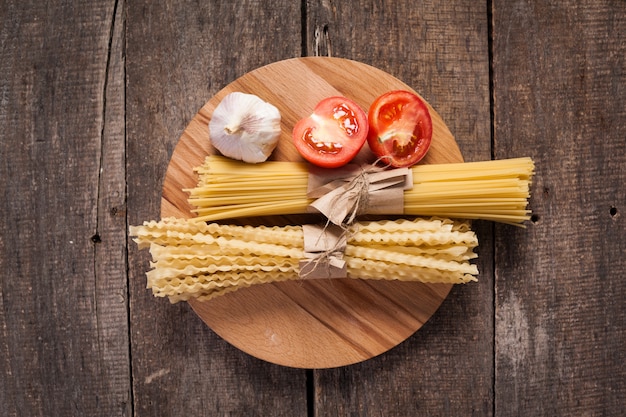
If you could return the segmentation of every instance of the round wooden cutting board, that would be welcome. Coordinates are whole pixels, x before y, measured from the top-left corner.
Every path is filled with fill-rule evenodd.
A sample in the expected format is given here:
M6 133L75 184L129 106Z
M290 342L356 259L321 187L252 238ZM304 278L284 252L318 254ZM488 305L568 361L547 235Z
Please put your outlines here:
M290 367L316 369L337 367L357 363L385 352L407 339L431 317L449 293L451 285L377 280L335 279L331 280L302 280L258 285L227 294L206 302L190 301L190 305L202 320L221 337L244 352L269 362ZM237 91L254 94L280 109L282 130L279 143L270 160L302 161L291 142L291 130L299 119L309 115L320 100L333 95L343 95L355 101L366 111L377 96L394 89L415 90L389 74L365 64L340 58L308 57L276 62L248 73L231 83L209 100L190 122L175 148L164 181L161 209L161 217L189 218L193 216L184 189L195 187L197 178L193 168L202 164L206 156L214 152L209 140L208 124L214 109L226 94ZM430 151L421 163L462 162L463 158L454 138L439 115L430 107L433 124L433 139ZM229 223L279 225L307 222L307 216L282 216L234 220ZM367 144L357 158L362 162L373 161Z

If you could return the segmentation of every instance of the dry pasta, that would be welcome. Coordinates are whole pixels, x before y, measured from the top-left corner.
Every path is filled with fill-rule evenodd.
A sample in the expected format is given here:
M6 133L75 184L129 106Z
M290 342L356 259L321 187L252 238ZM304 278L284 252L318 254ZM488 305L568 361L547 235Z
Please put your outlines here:
M303 231L301 226L259 227L210 224L184 219L168 218L130 227L130 234L141 248L149 248L152 257L151 268L147 273L147 286L155 296L168 297L172 303L193 298L205 300L256 284L300 279L300 262L304 257ZM426 219L418 218L413 220L402 219L373 222L357 222L349 226L346 232L347 245L344 251L348 278L378 279L449 283L454 284L475 281L479 270L469 261L477 256L473 251L478 244L475 234L469 230L468 223L437 218Z
M417 165L411 168L413 175L413 188L404 192L404 214L415 216L436 216L448 218L480 219L519 225L530 218L530 211L527 207L534 164L531 158L514 158L499 160L478 162ZM306 163L272 161L252 165L212 155L207 157L204 164L197 168L198 182L195 188L184 190L189 193L189 200L199 221L214 221L228 218L305 213L313 200L307 197L308 170Z

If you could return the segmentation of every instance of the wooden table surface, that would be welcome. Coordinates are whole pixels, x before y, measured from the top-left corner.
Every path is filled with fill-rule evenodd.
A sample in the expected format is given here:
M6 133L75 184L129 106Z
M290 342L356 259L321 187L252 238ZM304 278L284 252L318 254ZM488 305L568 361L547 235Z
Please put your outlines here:
M195 2L105 1L4 2L0 8L0 189L4 197L0 205L0 415L5 416L513 416L620 416L626 405L626 146L626 3L620 0L578 1L487 0L406 1L217 1ZM447 122L467 162L531 155L537 166L530 204L534 214L526 229L485 222L473 224L479 239L479 283L455 287L431 319L416 333L388 352L356 365L318 370L283 367L248 356L220 338L199 319L188 305L155 298L144 288L149 256L128 239L128 226L159 217L162 182L175 145L191 118L217 91L249 71L282 59L315 55L348 58L380 68L418 90Z

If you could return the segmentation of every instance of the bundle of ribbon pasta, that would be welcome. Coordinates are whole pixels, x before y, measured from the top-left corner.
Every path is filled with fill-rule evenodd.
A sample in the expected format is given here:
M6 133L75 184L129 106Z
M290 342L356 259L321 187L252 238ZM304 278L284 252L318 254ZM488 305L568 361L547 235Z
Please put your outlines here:
M403 170L403 180L392 183L399 186L401 201L388 206L395 198L384 194L362 211L368 214L368 209L377 209L376 214L402 214L414 216L432 216L468 219L479 219L519 225L530 218L530 211L527 207L534 164L530 157L477 162L418 165ZM311 188L312 178L319 177L318 173L311 173L310 166L304 163L271 161L258 164L248 164L213 155L207 157L204 164L196 168L198 175L197 187L186 190L198 221L214 221L228 218L288 214L298 214L310 212L320 199ZM366 200L376 196L380 189L363 195L361 184L372 185L371 174L380 175L375 166L351 168L343 179L336 169L331 171L329 180L338 191L327 204L334 209L341 206L334 198L343 199L353 193L357 201L363 196ZM353 218L362 209L358 206L352 214ZM334 215L320 209L329 219ZM394 180L387 175L381 182ZM392 170L392 175L399 170ZM349 212L352 208L343 210Z
M424 218L361 222L354 222L346 229L330 225L280 226L239 226L200 222L185 219L167 218L160 221L145 222L140 226L130 226L130 234L141 248L149 248L152 258L151 269L147 273L147 285L155 296L168 297L172 303L192 299L207 300L251 285L290 280L345 277L350 278L395 280L458 284L476 281L477 267L469 261L476 257L474 249L479 243L467 222L436 218Z

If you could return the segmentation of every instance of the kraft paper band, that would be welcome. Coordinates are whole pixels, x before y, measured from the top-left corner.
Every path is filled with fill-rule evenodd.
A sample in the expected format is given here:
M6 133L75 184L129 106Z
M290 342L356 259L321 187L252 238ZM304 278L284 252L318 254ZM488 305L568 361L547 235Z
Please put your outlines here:
M401 168L386 170L372 165L365 168L354 165L348 165L341 168L331 170L312 167L308 175L307 197L317 199L308 207L311 211L323 213L334 225L351 224L358 214L404 214L404 191L411 189L413 185L412 170L408 168Z
M325 226L321 225L303 225L305 258L299 262L300 278L313 279L344 278L347 277L347 268L345 260L343 259L344 253L347 243L346 233L344 229L338 226L331 224Z

